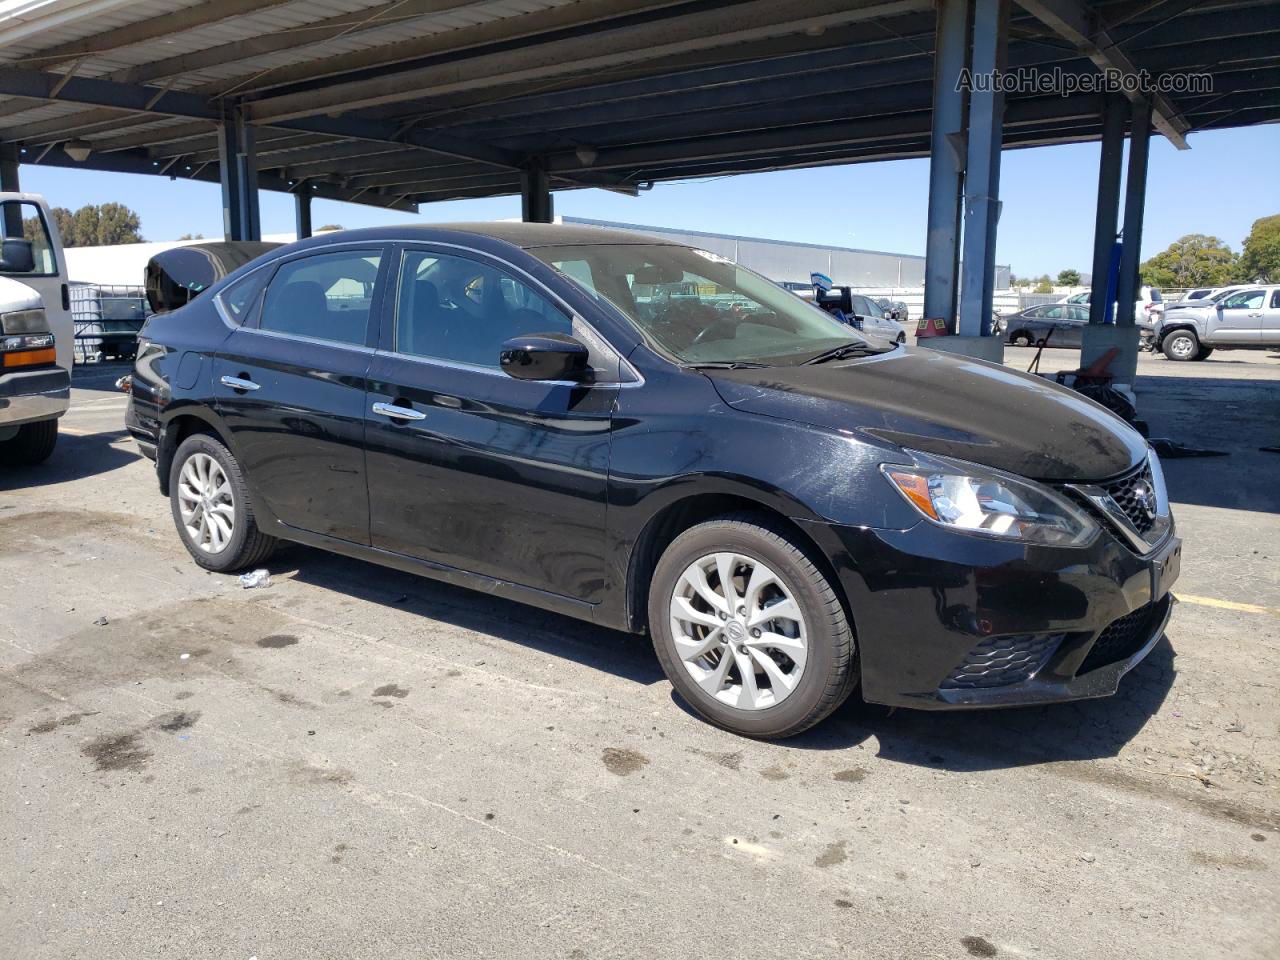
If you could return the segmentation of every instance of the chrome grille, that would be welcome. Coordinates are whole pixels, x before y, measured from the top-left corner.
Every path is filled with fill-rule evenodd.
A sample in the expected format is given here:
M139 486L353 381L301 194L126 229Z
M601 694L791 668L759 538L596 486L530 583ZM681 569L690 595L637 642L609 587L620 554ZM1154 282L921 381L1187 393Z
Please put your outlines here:
M1144 462L1139 468L1128 475L1116 481L1102 485L1107 494L1112 498L1132 524L1139 534L1144 535L1150 531L1156 520L1155 503L1155 487L1149 462ZM1145 490L1146 497L1141 496Z

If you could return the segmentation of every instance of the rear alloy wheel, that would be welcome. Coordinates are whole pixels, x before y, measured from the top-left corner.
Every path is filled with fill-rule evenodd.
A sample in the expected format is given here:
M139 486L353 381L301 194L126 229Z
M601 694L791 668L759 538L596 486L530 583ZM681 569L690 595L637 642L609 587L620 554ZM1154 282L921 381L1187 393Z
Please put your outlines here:
M259 531L250 503L248 492L237 463L229 450L215 438L204 434L196 434L183 441L175 454L170 473L170 495L172 512L179 535L194 560L204 568L220 572L228 572L262 563L275 550L277 540Z
M1162 342L1162 351L1168 359L1176 361L1188 361L1198 359L1200 352L1199 340L1193 332L1186 330L1179 330L1167 335Z
M759 518L743 515L701 523L678 537L659 560L651 587L649 616L655 648L672 685L704 718L736 733L761 738L781 738L801 732L824 718L848 696L855 681L853 637L842 606L824 575L802 550Z
M45 462L52 454L56 445L58 434L58 419L50 419L25 424L17 428L17 434L9 439L0 443L0 464L23 466L32 466Z

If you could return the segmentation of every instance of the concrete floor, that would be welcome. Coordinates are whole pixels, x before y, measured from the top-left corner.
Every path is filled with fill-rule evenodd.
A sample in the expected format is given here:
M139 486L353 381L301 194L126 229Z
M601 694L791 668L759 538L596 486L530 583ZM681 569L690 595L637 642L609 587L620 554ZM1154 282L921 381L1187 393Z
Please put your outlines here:
M681 958L1270 958L1280 956L1280 460L1256 448L1280 443L1280 357L1223 352L1198 365L1143 357L1143 410L1156 434L1229 452L1226 458L1166 462L1186 553L1169 637L1109 701L983 714L893 713L851 702L813 732L779 745L741 740L701 723L674 700L646 641L296 546L276 555L269 589L243 591L234 577L202 573L182 550L152 473L120 429L124 399L109 389L119 369L91 368L80 377L56 458L40 469L0 472L0 949L3 958ZM1031 351L1010 350L1009 363L1025 367ZM1073 365L1056 351L1044 369Z

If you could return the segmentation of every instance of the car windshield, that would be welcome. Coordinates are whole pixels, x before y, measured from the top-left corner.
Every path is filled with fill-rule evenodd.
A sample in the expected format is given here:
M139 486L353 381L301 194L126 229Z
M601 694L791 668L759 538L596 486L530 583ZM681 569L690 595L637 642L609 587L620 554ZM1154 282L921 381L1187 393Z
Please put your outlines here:
M894 348L880 341L874 346L857 331L763 277L716 254L677 245L639 243L534 247L527 251L621 312L655 347L678 361L691 364L718 363L799 364L843 345L879 353Z

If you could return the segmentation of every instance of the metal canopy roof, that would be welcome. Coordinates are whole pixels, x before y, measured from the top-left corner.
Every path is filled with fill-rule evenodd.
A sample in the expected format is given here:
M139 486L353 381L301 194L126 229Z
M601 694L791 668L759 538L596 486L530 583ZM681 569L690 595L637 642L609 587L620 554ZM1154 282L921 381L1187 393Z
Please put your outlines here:
M929 0L213 0L46 0L0 8L0 92L0 141L19 144L21 162L218 180L217 123L233 100L256 127L260 186L411 211L418 202L519 193L521 169L533 164L549 170L553 190L593 186L631 192L653 181L928 155L935 15ZM1177 143L1189 131L1280 121L1280 3L1243 0L1018 0L1010 27L1009 67L1076 76L1097 74L1099 67L1212 75L1212 92L1167 95L1155 99L1155 128ZM1012 94L1007 98L1005 147L1095 140L1101 135L1101 94ZM71 139L90 141L92 154L78 164L62 148Z

